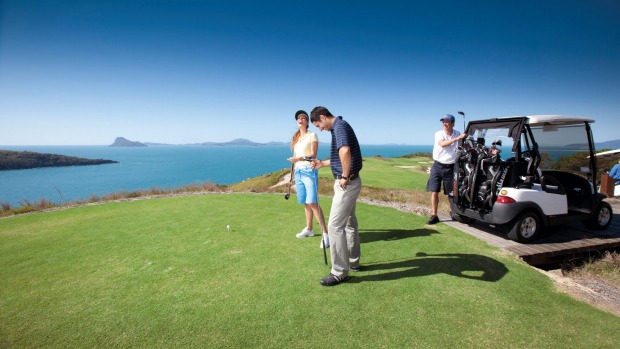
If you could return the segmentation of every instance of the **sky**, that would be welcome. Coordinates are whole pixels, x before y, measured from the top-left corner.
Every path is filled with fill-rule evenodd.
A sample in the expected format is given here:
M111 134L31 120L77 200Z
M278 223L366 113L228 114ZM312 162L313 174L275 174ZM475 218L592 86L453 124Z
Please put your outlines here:
M351 123L361 144L432 145L433 133L441 129L440 118L447 113L457 116L456 129L463 130L463 122L491 117L546 114L579 115L595 118L593 129L596 142L620 139L617 128L620 109L620 2L616 0L422 1L319 1L76 0L0 0L0 145L110 145L119 135L133 141L179 144L229 141L240 137L256 142L289 141L297 127L293 116L298 109L309 111L321 104ZM323 142L330 143L330 134L311 127Z

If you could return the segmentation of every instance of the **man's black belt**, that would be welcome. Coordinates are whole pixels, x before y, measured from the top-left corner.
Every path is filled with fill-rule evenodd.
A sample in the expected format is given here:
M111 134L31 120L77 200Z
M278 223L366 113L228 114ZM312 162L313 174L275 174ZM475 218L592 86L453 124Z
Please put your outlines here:
M348 180L354 180L358 178L359 177L359 173L354 173L356 174L351 174L348 176ZM343 178L343 176L339 175L334 175L334 179L338 179L338 180Z
M440 166L440 167L447 168L453 168L454 164L444 164L437 161L434 161L435 163L436 164Z

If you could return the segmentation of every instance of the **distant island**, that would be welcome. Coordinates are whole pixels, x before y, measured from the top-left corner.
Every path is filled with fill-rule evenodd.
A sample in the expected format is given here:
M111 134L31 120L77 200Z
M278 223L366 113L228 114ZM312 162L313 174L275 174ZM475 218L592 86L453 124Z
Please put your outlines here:
M186 145L215 146L264 146L283 145L288 143L281 142L277 142L259 143L248 140L243 138L239 138L231 141L225 142L208 142L189 144L183 144ZM110 147L136 147L155 146L176 145L174 144L159 143L149 142L145 142L143 143L129 140L123 137L117 137L113 144L110 145Z
M620 140L610 140L612 141L607 141L595 143L595 147L597 150L600 149L619 149L620 147ZM588 144L586 143L578 143L574 144L570 144L565 146L565 148L570 149L579 149L588 150L589 148Z
M123 137L117 137L114 142L109 146L112 147L145 147L148 145L138 142L130 141Z
M200 143L200 145L207 146L236 146L240 145L245 146L256 146L275 145L279 145L286 144L281 142L258 143L246 139L240 138L227 142L208 142Z
M48 167L80 166L119 163L117 161L100 159L88 159L70 156L23 151L16 151L0 150L0 171L5 170L15 170Z

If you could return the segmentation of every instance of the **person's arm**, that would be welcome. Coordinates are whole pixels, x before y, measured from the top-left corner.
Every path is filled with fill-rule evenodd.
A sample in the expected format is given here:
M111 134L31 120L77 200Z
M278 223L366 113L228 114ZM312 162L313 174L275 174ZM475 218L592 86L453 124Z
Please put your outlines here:
M442 147L448 146L466 137L468 135L464 133L456 137L449 140L441 140L437 143Z
M292 163L293 164L294 164L299 161L302 161L303 159L303 157L299 157L294 154L294 156L289 158L288 157L288 161Z
M318 169L322 167L329 167L330 165L330 159L324 160L317 159L313 159L311 162L313 170L314 169Z
M316 158L318 151L318 141L311 143L311 154L309 156L312 158Z
M350 147L346 146L342 146L338 151L339 151L339 156L342 166L342 172L343 170L342 176L347 177L350 175L351 161L351 156Z
M347 178L351 175L350 171L351 167L351 156L350 147L346 146L343 146L339 148L338 153L339 151L339 156L342 166L343 171L342 176ZM344 179L343 177L340 181L340 185L343 189L347 187L346 186L348 179Z
M304 158L306 157L310 157L314 159L316 157L318 150L318 141L316 142L312 142L311 145L311 151L309 155L299 156L295 156L298 154L294 154L294 157L288 158L288 162L289 161L294 164L295 163L299 161L305 161Z

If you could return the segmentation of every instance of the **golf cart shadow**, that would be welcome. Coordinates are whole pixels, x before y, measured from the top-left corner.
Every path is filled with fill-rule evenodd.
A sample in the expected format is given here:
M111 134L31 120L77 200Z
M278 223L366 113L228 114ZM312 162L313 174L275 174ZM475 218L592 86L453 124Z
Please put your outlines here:
M433 234L440 234L438 231L430 229L416 229L412 230L396 229L390 229L386 230L360 230L360 243L369 243L377 241L387 241L400 240L409 238L422 237L427 237Z
M473 254L428 254L420 252L413 259L382 263L368 265L364 265L364 271L384 271L388 270L388 272L372 275L356 275L349 281L353 283L372 281L382 281L395 280L403 278L427 276L438 274L445 274L470 279L489 282L494 282L498 281L509 272L505 265L491 258L485 256ZM394 269L398 271L389 271Z

